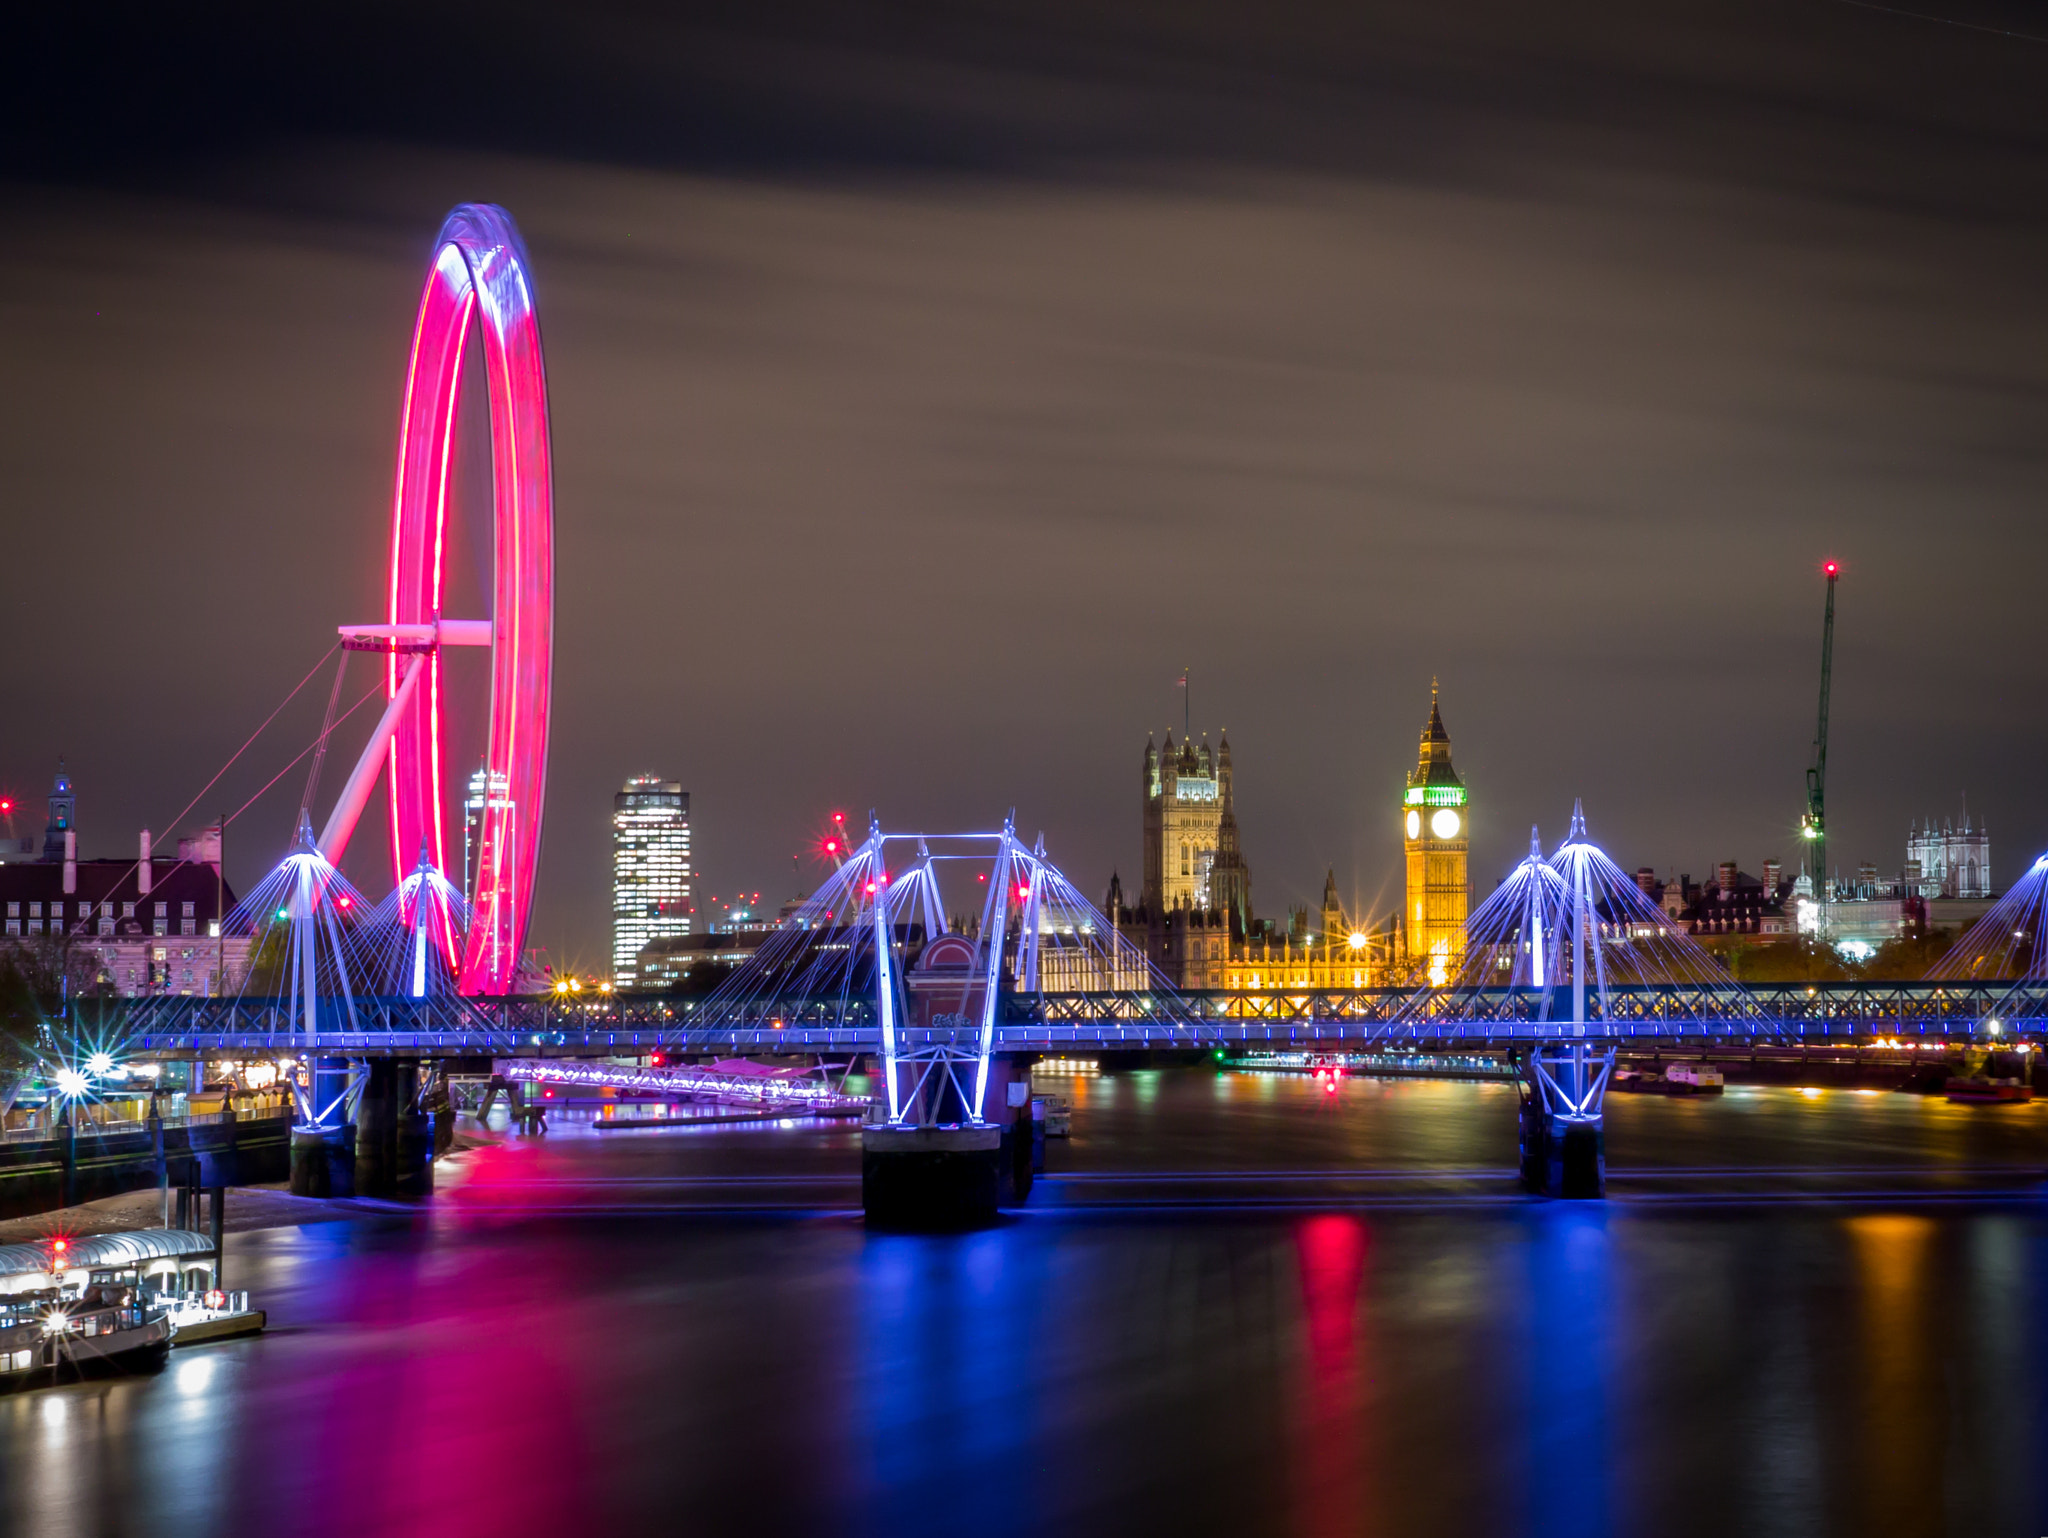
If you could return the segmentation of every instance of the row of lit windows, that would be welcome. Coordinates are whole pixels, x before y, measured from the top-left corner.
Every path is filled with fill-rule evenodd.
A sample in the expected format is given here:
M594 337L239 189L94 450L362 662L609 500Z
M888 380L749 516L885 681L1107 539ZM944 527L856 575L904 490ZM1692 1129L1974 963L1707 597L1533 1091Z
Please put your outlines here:
M8 918L5 922L5 934L17 937L29 935L62 934L66 927L61 919L52 920ZM157 918L150 921L152 936L198 936L200 926L194 921ZM102 916L97 921L93 932L102 937L115 934L115 920ZM218 935L218 925L208 924L208 935Z
M91 901L81 901L75 904L76 918L93 918L96 907L101 917L114 917L116 905L112 900L96 904ZM138 903L129 901L119 904L121 918L136 918ZM21 918L24 904L18 901L8 901L5 915L10 918ZM37 918L44 916L44 903L32 901L26 904L28 917ZM66 905L59 900L48 903L49 917L62 919ZM166 903L159 901L150 905L151 915L158 918L166 916ZM189 900L181 904L182 916L188 919L195 915L195 904Z
M149 921L153 936L197 936L202 928L196 920L155 918ZM46 929L44 921L37 919L5 921L8 934L44 933ZM101 916L94 925L96 932L103 935L115 934L115 920ZM52 918L47 924L47 933L58 934L65 931L64 921ZM216 936L220 929L216 923L207 923L206 934ZM77 926L83 933L85 920Z
M1228 987L1259 991L1299 987L1319 987L1346 986L1341 980L1342 974L1332 969L1318 969L1314 972L1229 974ZM1372 986L1369 973L1354 968L1350 973L1350 987L1361 988Z

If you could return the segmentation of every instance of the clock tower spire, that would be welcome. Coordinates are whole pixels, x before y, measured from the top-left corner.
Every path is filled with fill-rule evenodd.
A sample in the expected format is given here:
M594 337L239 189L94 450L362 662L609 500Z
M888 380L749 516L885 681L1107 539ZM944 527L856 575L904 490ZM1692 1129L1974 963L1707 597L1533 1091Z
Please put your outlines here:
M1450 739L1441 719L1436 682L1433 678L1431 714L1421 736L1417 769L1407 779L1402 809L1406 877L1403 922L1410 961L1426 965L1430 985L1441 987L1462 957L1469 904L1469 829L1466 791L1452 764Z

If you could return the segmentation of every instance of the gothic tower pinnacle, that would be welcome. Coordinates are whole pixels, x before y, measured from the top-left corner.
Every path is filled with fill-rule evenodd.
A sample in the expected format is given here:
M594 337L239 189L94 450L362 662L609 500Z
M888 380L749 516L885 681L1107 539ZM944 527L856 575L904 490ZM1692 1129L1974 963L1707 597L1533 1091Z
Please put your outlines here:
M1429 983L1440 987L1463 953L1470 898L1467 792L1452 763L1451 743L1441 716L1439 691L1433 678L1430 719L1421 733L1417 766L1406 782L1402 806L1406 883L1403 921L1410 961L1426 967Z

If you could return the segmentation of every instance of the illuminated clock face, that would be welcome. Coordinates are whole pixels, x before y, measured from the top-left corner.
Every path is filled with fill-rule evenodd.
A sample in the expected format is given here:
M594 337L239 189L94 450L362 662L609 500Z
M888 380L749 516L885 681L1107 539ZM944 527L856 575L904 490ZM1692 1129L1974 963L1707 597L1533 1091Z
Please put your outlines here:
M1447 840L1456 838L1460 832L1461 820L1457 811L1447 808L1443 808L1435 812L1431 819L1431 829L1434 836L1439 839Z
M1416 839L1421 836L1422 826L1421 812L1414 810L1409 810L1406 815L1406 831L1408 839Z

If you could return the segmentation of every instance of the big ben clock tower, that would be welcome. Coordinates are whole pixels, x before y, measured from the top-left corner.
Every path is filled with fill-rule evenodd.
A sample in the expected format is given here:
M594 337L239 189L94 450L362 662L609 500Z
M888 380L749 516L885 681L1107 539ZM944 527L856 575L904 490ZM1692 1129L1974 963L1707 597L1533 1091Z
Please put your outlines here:
M1429 984L1441 987L1463 956L1469 901L1469 829L1466 791L1452 765L1450 740L1440 717L1433 681L1431 715L1421 737L1417 769L1408 777L1402 811L1406 872L1404 924L1408 957L1426 964Z

